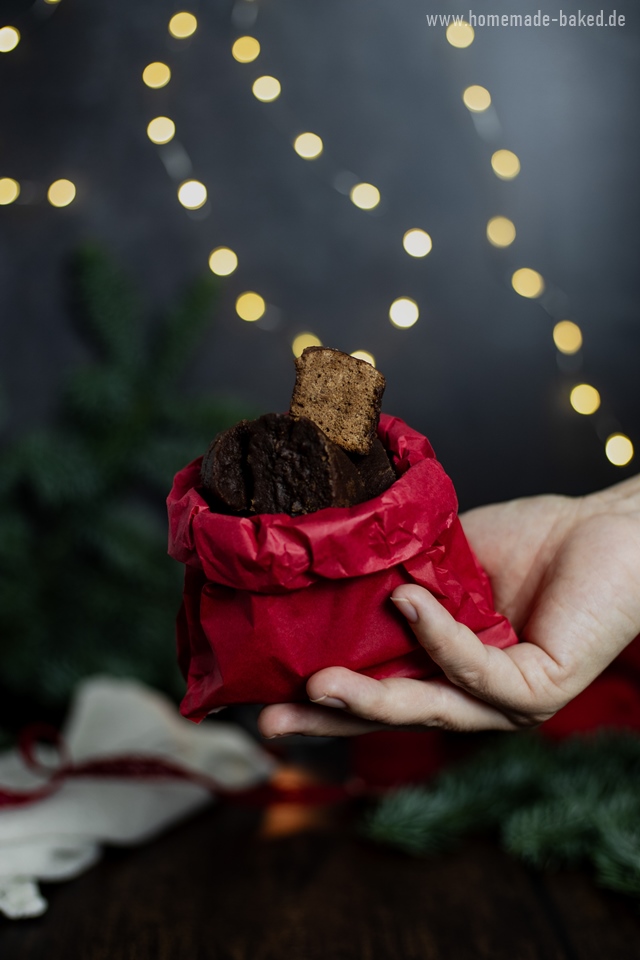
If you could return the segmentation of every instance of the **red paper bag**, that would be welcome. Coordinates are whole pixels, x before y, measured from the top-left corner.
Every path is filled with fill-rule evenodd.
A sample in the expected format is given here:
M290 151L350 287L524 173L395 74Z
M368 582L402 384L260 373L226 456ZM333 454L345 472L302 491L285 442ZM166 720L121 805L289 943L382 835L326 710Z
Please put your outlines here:
M518 641L508 621L494 610L488 578L473 555L457 517L457 502L452 482L439 464L427 439L397 418L381 415L378 435L394 460L399 479L383 494L354 508L328 508L298 518L276 513L239 518L212 512L199 491L201 457L177 473L168 499L170 556L186 564L183 602L177 621L178 660L188 685L180 712L198 722L212 710L227 704L306 701L305 682L317 670L337 664L379 679L391 676L425 678L439 672L389 598L395 587L411 581L427 587L458 620L471 628L483 642L504 648Z

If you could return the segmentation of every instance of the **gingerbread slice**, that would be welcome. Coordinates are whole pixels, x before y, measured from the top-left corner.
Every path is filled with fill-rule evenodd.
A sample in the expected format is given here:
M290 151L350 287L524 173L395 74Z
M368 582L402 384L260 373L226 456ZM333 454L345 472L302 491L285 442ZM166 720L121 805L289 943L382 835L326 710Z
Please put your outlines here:
M290 407L291 416L295 418L306 417L314 422L333 442L347 451L363 455L370 452L374 442L380 413L382 397L386 383L384 376L367 362L350 356L337 350L321 347L308 347L296 361L296 380Z

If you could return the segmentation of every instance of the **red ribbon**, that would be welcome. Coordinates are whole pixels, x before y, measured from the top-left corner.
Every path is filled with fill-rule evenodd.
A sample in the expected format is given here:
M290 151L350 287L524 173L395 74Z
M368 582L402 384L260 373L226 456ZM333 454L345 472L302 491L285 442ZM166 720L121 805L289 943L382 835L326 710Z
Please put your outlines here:
M359 782L340 784L310 784L299 787L283 788L269 783L243 789L230 789L223 786L211 776L182 766L170 760L132 754L74 763L70 760L67 748L58 730L46 724L31 724L21 732L18 743L19 752L26 766L48 778L40 787L22 791L0 787L0 808L19 807L42 800L56 792L67 779L82 777L115 778L146 780L181 780L199 785L220 798L239 803L260 807L280 803L288 803L312 806L339 803L362 792ZM36 744L47 741L57 749L60 759L59 766L52 768L38 760L35 753Z

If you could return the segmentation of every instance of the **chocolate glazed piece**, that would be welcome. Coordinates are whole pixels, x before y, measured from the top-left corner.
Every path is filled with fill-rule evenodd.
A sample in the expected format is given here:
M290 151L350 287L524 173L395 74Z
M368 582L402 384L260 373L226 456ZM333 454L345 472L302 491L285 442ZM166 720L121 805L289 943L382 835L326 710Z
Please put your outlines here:
M364 486L357 470L347 455L308 418L293 419L290 415L266 414L251 424L247 463L253 482L251 510L257 513L286 513L294 516L305 514L331 506L350 506L365 500Z
M390 487L396 479L396 474L385 448L377 437L373 443L371 451L368 455L349 454L349 458L356 468L359 474L364 487L365 499L371 499L378 496Z
M233 512L242 513L249 509L251 500L251 479L247 467L247 453L252 422L243 420L234 426L216 436L204 456L201 471L201 485L207 493ZM213 509L217 508L218 504L211 504Z

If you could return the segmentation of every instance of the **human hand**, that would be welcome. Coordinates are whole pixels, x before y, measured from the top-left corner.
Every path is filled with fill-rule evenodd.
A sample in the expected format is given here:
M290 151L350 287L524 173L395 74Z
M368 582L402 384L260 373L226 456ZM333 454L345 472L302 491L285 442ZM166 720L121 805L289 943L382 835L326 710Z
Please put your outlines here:
M308 679L307 692L312 704L276 704L265 707L258 723L264 737L298 734L329 736L354 735L392 727L432 727L461 731L488 729L514 730L534 726L550 718L593 681L640 631L640 478L634 478L607 490L579 499L545 495L479 508L461 516L462 525L474 550L491 579L496 608L510 619L522 642L504 650L483 644L467 627L457 623L428 591L412 583L397 588L391 598L411 625L417 639L442 670L445 677L423 681L400 678L376 680L340 667L325 668Z

